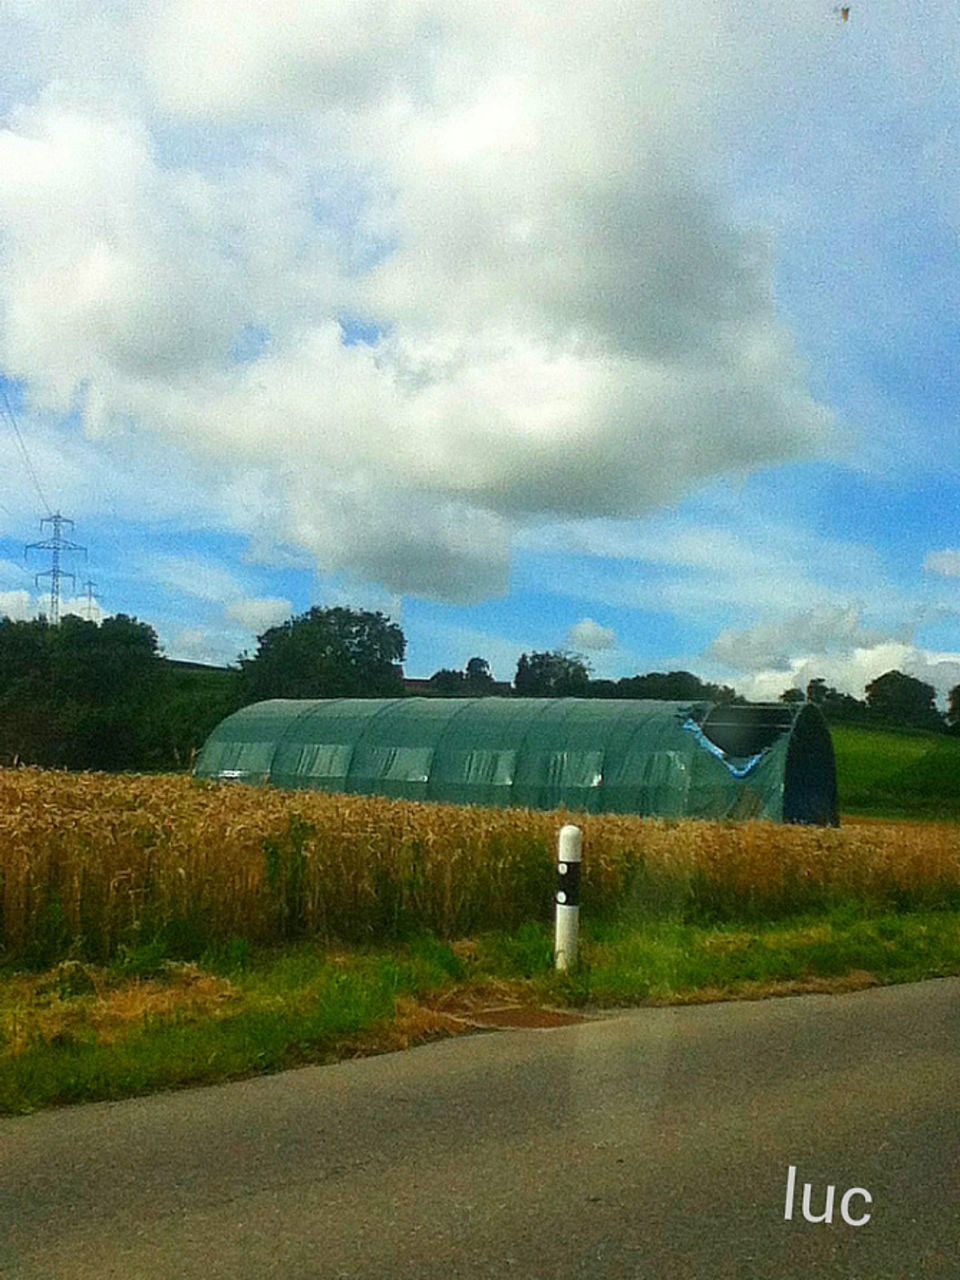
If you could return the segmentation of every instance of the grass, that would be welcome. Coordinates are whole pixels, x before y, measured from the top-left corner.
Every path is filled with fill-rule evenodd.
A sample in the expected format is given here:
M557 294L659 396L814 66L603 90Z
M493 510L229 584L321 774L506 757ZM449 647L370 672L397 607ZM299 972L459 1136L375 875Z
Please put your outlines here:
M205 965L169 963L148 978L118 968L104 969L69 962L45 973L7 973L0 981L0 1113L19 1113L54 1104L116 1098L189 1084L206 1083L338 1057L355 1050L401 1047L405 1036L396 1014L416 1010L418 1001L462 974L460 963L451 949L428 940L398 952L355 951L331 954L303 944L236 964L211 956ZM426 1016L414 1028L418 1039L437 1030Z
M634 1004L641 1000L669 1003L833 989L921 980L960 972L960 918L953 912L867 915L852 903L822 914L788 921L742 926L729 924L708 929L672 922L654 922L638 928L619 925L600 931L587 952L587 962L576 984L591 1002L601 1006Z
M900 731L834 726L831 730L835 753L841 813L848 815L863 815L895 819L960 819L960 738L921 731Z
M304 942L255 954L238 944L197 964L165 963L138 973L129 958L107 969L70 962L44 972L0 974L0 1114L16 1114L51 1105L124 1097L160 1089L215 1082L358 1054L383 1051L470 1029L471 1011L490 1003L595 1009L613 1006L744 998L909 981L960 972L960 916L951 911L872 914L853 901L820 914L776 922L697 925L640 912L586 922L579 966L569 975L553 971L551 930L537 922L448 945L426 936L391 949L331 949Z

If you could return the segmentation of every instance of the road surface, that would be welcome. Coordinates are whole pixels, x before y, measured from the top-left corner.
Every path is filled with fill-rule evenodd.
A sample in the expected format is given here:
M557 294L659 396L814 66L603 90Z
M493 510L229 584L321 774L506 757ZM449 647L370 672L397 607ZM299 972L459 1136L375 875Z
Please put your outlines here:
M760 1278L861 1277L865 1280L920 1280L960 1276L960 981L954 979L860 993L629 1012L557 1029L500 1031L453 1039L401 1053L116 1104L99 1104L0 1121L0 1275L5 1280L264 1280L464 1278ZM829 1184L835 1188L833 1222L808 1222L801 1211L805 1183L810 1217L823 1214ZM852 1226L840 1216L841 1197L855 1187L870 1194L847 1200ZM796 1180L792 1220L785 1220L788 1169Z

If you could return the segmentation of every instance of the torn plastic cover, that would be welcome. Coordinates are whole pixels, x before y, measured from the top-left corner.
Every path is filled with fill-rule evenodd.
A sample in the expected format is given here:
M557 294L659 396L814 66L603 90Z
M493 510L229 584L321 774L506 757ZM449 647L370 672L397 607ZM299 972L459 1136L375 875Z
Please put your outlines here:
M692 733L701 746L725 765L733 777L739 780L747 777L763 758L769 748L764 748L745 760L729 757L726 752L709 738L697 721L689 717L683 721L683 729Z

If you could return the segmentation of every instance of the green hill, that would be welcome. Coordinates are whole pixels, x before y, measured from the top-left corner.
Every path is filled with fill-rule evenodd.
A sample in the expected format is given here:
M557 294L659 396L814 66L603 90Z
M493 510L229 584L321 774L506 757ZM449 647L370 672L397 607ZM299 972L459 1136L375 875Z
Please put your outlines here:
M833 725L831 732L835 750L840 814L909 818L932 818L960 819L960 739L930 732L885 730Z
M166 677L166 687L164 705L163 768L191 768L194 756L214 727L239 706L239 671L173 660L163 659Z

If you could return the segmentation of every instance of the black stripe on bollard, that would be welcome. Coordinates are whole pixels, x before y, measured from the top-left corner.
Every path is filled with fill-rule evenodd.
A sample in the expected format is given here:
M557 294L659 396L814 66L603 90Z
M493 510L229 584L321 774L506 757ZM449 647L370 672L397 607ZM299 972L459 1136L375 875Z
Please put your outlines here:
M558 862L557 867L558 872L556 898L557 904L572 906L579 906L580 900L580 880L581 864L577 862Z

